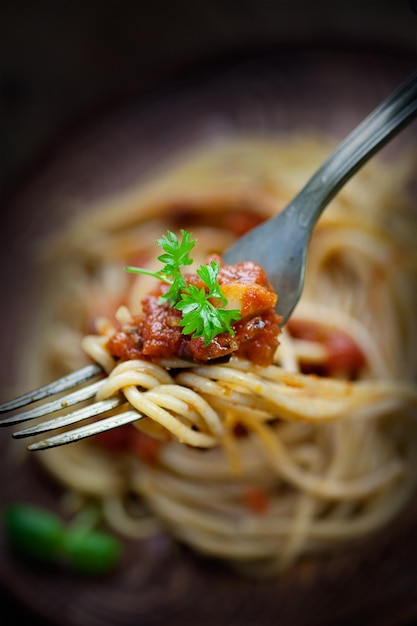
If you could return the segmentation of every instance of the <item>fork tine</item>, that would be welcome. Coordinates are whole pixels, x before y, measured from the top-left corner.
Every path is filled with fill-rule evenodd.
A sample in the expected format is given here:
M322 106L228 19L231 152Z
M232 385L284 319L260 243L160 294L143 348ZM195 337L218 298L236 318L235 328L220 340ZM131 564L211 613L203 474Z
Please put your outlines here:
M15 438L22 438L36 435L67 426L106 412L115 408L127 401L121 397L114 397L103 401L95 402L85 407L69 413L18 431L16 431L11 435Z
M90 379L91 378L103 372L102 368L97 364L90 364L76 371L62 377L44 386L26 393L18 397L4 403L0 404L0 413L4 413L25 406L29 404L67 390Z
M28 446L28 450L33 451L47 449L75 442L80 440L118 427L138 420L144 417L143 415L134 410L130 410L81 427L65 432L32 444Z
M0 426L8 426L17 424L61 410L85 400L92 398L103 383L103 381L99 380L86 387L80 389L63 397L37 407L0 420Z

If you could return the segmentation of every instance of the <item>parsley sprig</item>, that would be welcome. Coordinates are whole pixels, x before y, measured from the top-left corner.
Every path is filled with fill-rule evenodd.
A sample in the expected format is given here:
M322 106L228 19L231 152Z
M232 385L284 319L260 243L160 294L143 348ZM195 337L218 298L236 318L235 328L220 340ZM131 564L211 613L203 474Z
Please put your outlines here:
M240 310L223 309L227 304L227 299L222 292L218 279L220 264L213 260L209 265L200 265L196 272L206 286L199 288L192 284L187 284L181 272L182 267L191 265L193 261L189 255L197 240L191 240L191 234L181 228L181 242L173 231L169 231L156 242L165 252L157 258L164 264L162 269L156 272L141 268L127 266L126 271L153 276L169 285L169 289L161 296L161 300L182 312L182 318L180 322L183 334L190 335L194 338L202 337L206 346L219 334L227 332L234 336L234 331L231 324L241 318ZM215 306L211 300L215 301L219 306Z

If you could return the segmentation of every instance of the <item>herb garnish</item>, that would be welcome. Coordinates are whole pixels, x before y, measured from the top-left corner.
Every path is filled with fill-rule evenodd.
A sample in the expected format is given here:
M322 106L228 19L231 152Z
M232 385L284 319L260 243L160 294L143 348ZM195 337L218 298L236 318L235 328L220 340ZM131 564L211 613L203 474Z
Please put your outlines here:
M194 285L187 283L181 273L181 267L191 265L193 261L189 255L196 242L187 231L181 229L182 239L180 243L178 237L170 230L157 241L158 245L166 252L157 258L165 265L160 271L154 272L144 268L126 267L128 272L150 275L170 285L169 289L161 296L161 300L182 312L182 318L180 322L183 334L192 335L193 338L202 337L206 346L219 334L227 331L232 335L236 334L230 324L241 318L240 310L235 309L231 310L215 306L210 300L214 299L224 308L227 304L227 299L222 292L218 279L220 264L213 259L209 265L200 265L196 272L203 282L206 288L199 288Z

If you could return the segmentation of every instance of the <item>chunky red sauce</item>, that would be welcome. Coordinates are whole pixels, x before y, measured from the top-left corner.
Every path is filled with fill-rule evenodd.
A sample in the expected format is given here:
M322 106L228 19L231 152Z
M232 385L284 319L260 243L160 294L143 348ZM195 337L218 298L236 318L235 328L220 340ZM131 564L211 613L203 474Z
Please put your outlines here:
M308 341L320 342L326 349L327 356L322 368L324 370L317 373L329 376L336 376L341 373L352 379L356 378L366 362L365 356L360 348L352 338L346 333L338 329L330 328L323 324L291 318L287 323L287 327L294 337Z
M148 465L156 465L158 461L159 455L163 442L141 431L131 424L127 424L117 428L94 435L90 440L91 443L115 452L124 452L127 450L136 456L139 460Z
M269 498L267 493L262 489L258 487L254 486L252 487L247 487L243 494L243 500L246 507L254 513L259 514L263 514L267 512L269 508L270 504Z
M157 361L161 359L179 358L201 363L229 356L233 353L260 365L267 365L271 363L278 344L279 326L280 319L275 310L277 296L269 282L266 273L259 265L249 261L231 265L222 265L218 277L222 290L228 301L229 308L239 308L242 318L231 325L236 334L224 333L217 335L209 345L205 346L203 338L193 338L182 333L182 328L179 324L181 312L160 301L160 295L168 288L161 282L142 300L142 314L136 317L130 325L124 326L112 336L108 343L108 348L112 355L123 360L139 358ZM200 288L205 285L197 274L184 275L185 281ZM211 257L220 261L220 257Z

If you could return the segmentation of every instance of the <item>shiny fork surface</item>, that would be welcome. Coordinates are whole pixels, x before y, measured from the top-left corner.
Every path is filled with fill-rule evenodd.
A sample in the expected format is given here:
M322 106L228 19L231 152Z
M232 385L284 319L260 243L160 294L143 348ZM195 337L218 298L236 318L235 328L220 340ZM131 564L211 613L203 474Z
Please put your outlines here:
M102 417L99 421L47 437L28 446L28 450L40 450L74 442L137 420L143 417L136 411L128 409L129 405L120 395L101 401L94 401L95 396L102 385L104 372L100 366L93 364L84 367L44 386L26 393L19 397L0 405L0 413L13 412L13 414L0 420L0 426L12 426L66 410L77 405L91 401L80 408L69 411L50 419L14 432L13 437L17 439L36 436L69 426L94 417ZM19 409L52 397L54 399L26 410L14 413ZM121 412L107 417L103 417L108 412L121 408ZM98 375L99 379L85 386L83 385ZM64 395L60 394L71 389L74 390Z
M75 407L81 403L92 402L46 421L41 422L14 432L12 436L16 439L36 436L69 426L91 418L104 415L109 411L121 408L122 412L65 432L61 432L36 442L28 446L28 450L39 450L55 447L76 441L137 420L142 417L137 411L129 410L126 400L121 395L106 400L94 401L95 396L102 385L104 372L99 365L93 364L84 367L44 386L24 394L0 405L0 413L13 412L26 406L53 397L49 402L45 402L27 410L21 411L4 418L0 422L0 426L13 426L55 413L65 411L71 407ZM100 378L86 386L83 384L98 376ZM66 394L62 395L66 390L79 388Z
M368 116L339 146L323 164L289 205L278 215L262 224L237 241L224 255L225 263L231 263L252 260L264 267L272 284L279 295L278 310L284 324L293 310L302 292L308 244L314 227L323 210L341 188L370 157L417 115L417 73L412 76ZM47 403L0 420L0 425L13 425L47 415L85 401L92 400L88 405L34 426L12 433L15 438L34 436L72 425L86 419L103 415L110 410L117 410L116 414L74 429L51 436L30 445L27 449L36 450L67 444L120 426L141 419L142 415L130 409L128 403L120 396L99 402L92 401L103 381L97 381L92 384ZM103 373L99 365L89 365L52 383L0 405L0 413L13 412L23 407L71 389Z
M96 364L90 364L76 371L66 375L39 388L28 392L18 397L4 403L0 405L0 414L12 411L34 403L73 388L78 385L87 381L103 372L102 368ZM14 422L21 421L25 421L25 419L21 419ZM4 420L1 424L6 424ZM26 418L31 420L31 417ZM62 406L59 408L65 408Z
M282 317L281 326L285 323L296 305L302 293L308 246L312 232L317 221L324 209L342 187L365 162L417 115L417 72L382 103L360 124L345 139L329 157L287 207L276 216L266 221L238 240L224 255L225 262L229 264L251 259L266 270L270 281L278 295L277 311Z

